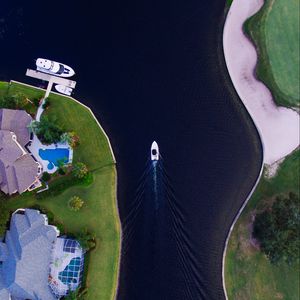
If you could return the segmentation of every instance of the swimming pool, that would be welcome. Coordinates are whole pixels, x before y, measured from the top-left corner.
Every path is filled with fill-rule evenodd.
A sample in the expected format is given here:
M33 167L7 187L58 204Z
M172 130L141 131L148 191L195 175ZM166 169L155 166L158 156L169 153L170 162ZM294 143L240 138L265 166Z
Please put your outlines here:
M44 149L39 149L39 156L44 160L50 161L47 167L50 171L51 170L55 167L53 166L58 166L60 161L64 161L62 162L67 163L69 162L69 149L65 148L58 148L54 149L50 149L42 150Z
M77 286L76 287L80 285L82 275L83 267L83 258L78 257L74 257L70 262L61 273L60 271L58 277L60 281L67 285L71 284L75 284Z

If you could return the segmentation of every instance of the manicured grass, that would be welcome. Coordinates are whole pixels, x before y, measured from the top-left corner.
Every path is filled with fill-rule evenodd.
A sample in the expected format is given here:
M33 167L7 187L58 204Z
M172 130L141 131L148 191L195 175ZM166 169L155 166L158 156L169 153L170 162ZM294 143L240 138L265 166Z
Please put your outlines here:
M63 128L65 131L75 131L79 136L80 140L80 144L74 153L74 162L80 161L86 164L92 170L114 163L113 158L104 134L99 134L99 127L94 118L92 118L88 109L82 106L66 97L64 97L54 94L50 94L49 101L50 99L50 106L46 113L50 119L55 118Z
M28 87L17 84L16 83L0 82L0 107L3 107L3 97L10 96L24 95L33 102L34 98L36 100L41 99L44 94L41 90ZM34 116L37 110L37 106L30 102L26 102L28 103L21 109L25 109L30 115Z
M248 20L245 24L245 29L252 39L258 48L259 60L256 71L257 77L265 83L271 90L277 104L287 106L300 106L300 72L299 68L300 62L299 53L300 37L299 14L299 0L283 0L279 1L271 0L266 0L264 7L255 15Z
M54 214L56 221L63 224L67 233L74 234L86 229L95 235L97 244L96 249L92 250L89 257L89 264L88 268L87 281L88 292L84 299L113 299L116 291L119 260L120 240L120 227L116 203L116 170L112 155L107 141L103 133L88 110L79 104L65 97L51 94L50 99L51 104L46 113L52 118L56 116L58 123L67 130L75 131L79 135L80 141L80 146L74 150L74 160L85 162L93 174L93 182L89 186L81 185L73 185L61 193L40 198L37 198L34 193L27 193L15 196L8 200L4 200L11 211L21 207L31 207L35 204L45 208ZM68 204L69 199L75 195L81 197L85 202L83 208L78 212L74 212L69 209ZM25 94L27 89L22 86L16 85L14 89L23 88ZM1 82L0 87L0 92L5 85ZM29 89L30 93L34 91Z
M0 84L1 90L6 90L2 88L4 87L2 86L6 87L10 95L12 95L16 93L23 93L30 99L38 98L42 98L44 94L44 93L42 90L34 88L35 87L30 87L23 85L18 84L13 82L11 83L5 82L1 82L1 86Z
M300 295L299 286L300 279L299 268L299 263L289 266L283 263L277 266L271 265L267 259L251 242L251 227L255 212L263 210L270 205L277 195L282 194L286 194L291 191L299 194L299 174L300 152L299 150L287 158L283 163L276 176L270 180L262 178L256 190L249 203L236 224L230 238L227 250L225 268L225 274L226 288L229 299L262 299L266 300L270 299L299 299Z

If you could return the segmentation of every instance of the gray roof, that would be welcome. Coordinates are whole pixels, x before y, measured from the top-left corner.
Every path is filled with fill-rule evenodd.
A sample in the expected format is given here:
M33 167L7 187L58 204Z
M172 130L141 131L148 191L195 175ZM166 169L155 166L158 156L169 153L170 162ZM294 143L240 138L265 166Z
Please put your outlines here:
M38 170L39 165L35 161L32 156L24 151L17 143L17 142L13 139L17 137L12 132L4 130L0 130L0 187L2 191L8 194L12 194L18 191L20 193L24 192L37 178Z
M0 130L6 130L14 132L17 135L19 143L23 146L25 146L29 141L30 137L30 133L28 127L32 120L32 118L27 112L23 110L1 109L0 110Z
M13 298L28 299L36 300L40 299L47 300L52 300L56 299L52 293L48 284L49 268L51 257L53 244L56 240L57 236L57 232L53 226L48 225L43 215L41 215L37 210L27 209L23 212L17 212L12 217L10 225L10 229L6 234L5 241L8 251L8 255L2 264L2 273L4 285Z
M2 274L2 267L0 264L0 299L3 300L8 300L10 299L9 295L10 297L8 290L7 290L5 285L4 282Z
M0 242L0 261L2 261L6 260L8 253L6 244L2 242Z

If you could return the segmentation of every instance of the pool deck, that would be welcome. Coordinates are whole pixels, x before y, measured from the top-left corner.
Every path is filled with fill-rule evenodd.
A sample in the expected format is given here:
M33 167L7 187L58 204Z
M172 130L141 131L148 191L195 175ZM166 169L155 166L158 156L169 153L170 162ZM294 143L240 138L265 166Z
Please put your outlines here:
M58 167L54 165L53 169L48 169L49 160L44 160L40 157L39 152L40 149L45 150L50 149L54 149L58 148L63 149L69 149L69 156L68 160L70 164L71 163L73 158L73 149L66 143L59 143L55 144L47 145L42 144L35 134L34 137L30 145L27 146L27 148L32 154L35 158L37 160L40 162L43 168L43 172L47 172L50 174L54 173L57 171Z
M70 287L74 290L76 288L81 285L81 282L76 283L69 286L63 283L59 278L60 273L64 271L65 269L70 263L72 259L79 258L84 262L84 251L80 248L76 248L74 253L64 251L64 246L65 238L61 237L56 240L54 246L52 256L52 260L50 266L50 273L52 279L50 285L57 294L64 295ZM76 272L80 273L80 270Z
M62 149L68 149L69 151L68 163L72 163L73 157L73 150L69 145L68 143L61 143L46 145L42 144L36 135L34 134L30 144L26 147L31 153L37 161L41 164L43 168L43 172L49 172L47 173L52 174L57 171L58 167L54 165L55 166L51 169L48 168L49 162L48 160L45 160L40 157L39 152L40 149L44 150L51 149L61 148ZM36 117L35 119L36 121L40 121L41 116L44 110L42 106L45 100L45 98L41 103L37 111Z

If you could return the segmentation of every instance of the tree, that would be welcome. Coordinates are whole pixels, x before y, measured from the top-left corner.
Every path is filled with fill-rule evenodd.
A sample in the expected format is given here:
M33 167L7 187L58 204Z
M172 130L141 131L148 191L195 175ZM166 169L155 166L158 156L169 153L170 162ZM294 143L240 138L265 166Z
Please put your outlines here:
M48 172L43 172L42 177L41 176L42 181L45 181L46 182L50 180L51 176Z
M76 236L76 239L80 244L82 248L86 251L88 251L93 248L94 248L96 244L95 237L94 235L87 231L89 230L86 229L82 231Z
M32 130L34 130L34 132L38 137L41 142L46 144L50 144L59 142L63 133L63 131L59 125L54 120L50 121L47 116L42 116L40 122L37 122L32 125L31 126Z
M82 207L84 203L84 202L81 198L77 196L73 196L69 201L69 206L71 210L75 211L79 211Z
M65 156L64 158L57 160L58 169L58 173L61 175L65 175L67 171L66 164L66 163L68 160L67 156L66 158Z
M28 126L26 127L28 128L30 132L35 133L38 128L38 121L32 120Z
M67 132L63 134L62 134L61 138L61 142L63 143L67 143L69 144L71 148L75 148L78 144L79 146L79 136L74 132Z
M50 102L48 98L47 97L44 101L43 105L42 106L42 107L44 110L48 108L50 106Z
M88 168L87 167L84 163L80 162L79 162L75 164L74 164L72 172L73 172L74 176L80 179L82 179L87 176L88 172Z
M300 237L300 218L299 197L293 193L290 193L288 197L277 197L271 208L264 211L256 216L254 224L253 235L260 243L261 251L266 254L270 261L275 264L281 261L285 261L291 263L299 259Z

